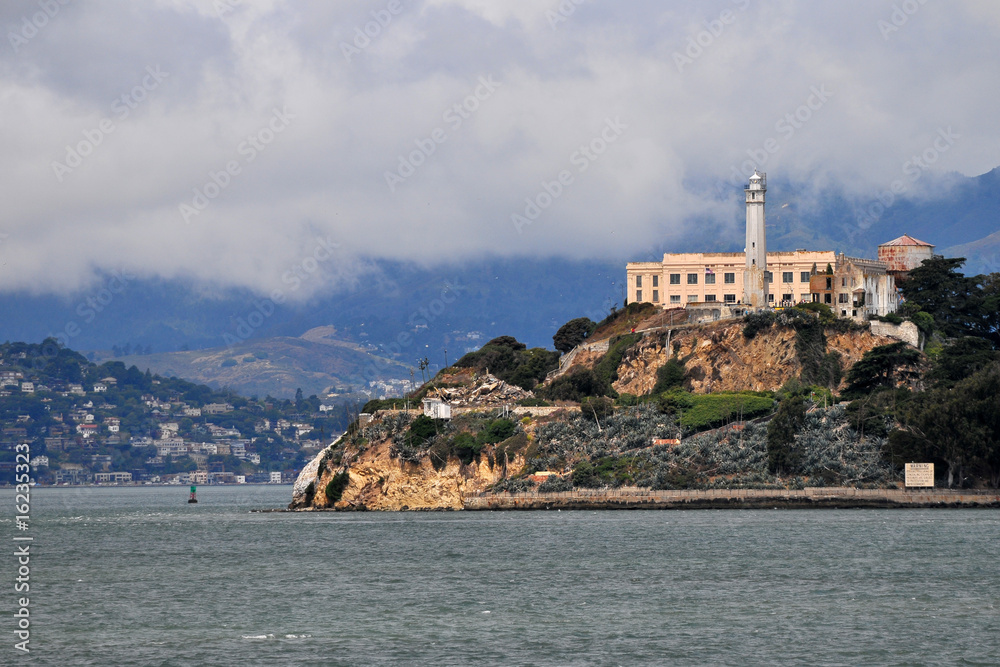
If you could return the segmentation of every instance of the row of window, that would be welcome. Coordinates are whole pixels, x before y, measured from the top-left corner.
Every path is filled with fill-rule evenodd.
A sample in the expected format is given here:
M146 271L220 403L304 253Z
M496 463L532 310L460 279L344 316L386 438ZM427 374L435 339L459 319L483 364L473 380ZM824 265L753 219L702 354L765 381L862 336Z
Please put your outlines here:
M728 303L736 303L737 299L735 294L723 294L723 302ZM794 294L789 293L781 295L781 302L794 303ZM669 295L669 303L676 304L681 303L681 295ZM703 300L705 302L717 302L717 295L711 294L706 294ZM659 290L652 290L652 303L660 303ZM643 302L643 290L635 290L636 302ZM687 300L689 303L700 302L698 295L688 295ZM809 294L800 294L800 300L807 301L811 298ZM841 294L840 303L847 303L847 294ZM775 294L768 294L768 301L775 301ZM829 296L831 295L826 295L826 302L830 303Z
M699 273L687 273L686 280L688 285L695 285L699 284ZM669 276L669 285L680 285L682 274L678 273L671 273ZM782 284L793 284L794 272L782 272ZM716 284L716 273L706 273L704 277L704 284L708 285ZM735 284L735 273L727 272L724 275L724 284ZM809 283L811 274L807 270L800 273L800 283ZM773 282L773 274L769 271L765 271L765 281L769 283ZM652 287L659 287L659 275L652 275ZM637 274L636 279L636 288L643 288L642 282L643 276Z

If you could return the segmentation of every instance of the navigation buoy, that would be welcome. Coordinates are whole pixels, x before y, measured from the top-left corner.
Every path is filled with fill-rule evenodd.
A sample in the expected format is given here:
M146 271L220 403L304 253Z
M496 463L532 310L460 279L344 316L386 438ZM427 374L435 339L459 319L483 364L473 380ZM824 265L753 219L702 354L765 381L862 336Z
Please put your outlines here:
M190 495L188 503L197 503L198 501L196 497L196 486L192 485L190 488Z

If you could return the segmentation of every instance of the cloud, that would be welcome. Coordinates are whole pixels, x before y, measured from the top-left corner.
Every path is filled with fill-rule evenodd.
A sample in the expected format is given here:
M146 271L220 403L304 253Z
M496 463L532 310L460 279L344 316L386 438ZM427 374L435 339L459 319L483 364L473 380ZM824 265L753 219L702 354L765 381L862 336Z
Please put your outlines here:
M426 264L487 254L583 257L633 257L664 246L683 250L684 239L714 223L723 237L738 232L741 171L753 162L780 179L813 187L836 187L863 203L901 177L906 161L931 147L940 130L949 128L960 137L929 166L935 174L985 172L1000 163L1000 140L993 115L1000 91L996 66L1000 17L994 3L894 3L916 9L901 19L891 2L797 3L716 0L668 7L646 0L628 3L449 0L310 2L174 2L67 4L25 38L25 22L41 11L37 2L6 3L0 16L7 42L0 58L0 187L6 207L0 249L0 282L5 290L66 293L88 284L98 273L128 264L141 275L190 278L214 285L249 287L261 293L288 288L287 273L311 255L320 239L337 243L337 254L292 296L353 285L378 257ZM534 203L540 209L528 225L517 225ZM622 129L611 142L601 137L610 123ZM552 197L553 186L565 172L573 178ZM948 180L924 177L921 192ZM153 86L149 71L165 72Z

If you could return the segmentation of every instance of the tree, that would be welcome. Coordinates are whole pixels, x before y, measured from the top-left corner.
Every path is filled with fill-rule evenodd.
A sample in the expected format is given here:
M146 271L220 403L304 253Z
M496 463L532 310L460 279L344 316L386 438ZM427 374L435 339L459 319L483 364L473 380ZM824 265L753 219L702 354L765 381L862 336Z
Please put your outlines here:
M675 356L670 358L665 364L658 369L656 375L657 381L651 392L654 396L666 391L683 387L685 376L685 366L684 362Z
M982 318L978 312L984 304L978 279L968 278L958 271L965 262L965 258L947 258L935 256L911 271L906 279L900 281L900 288L907 301L907 312L912 314L915 305L933 317L935 327L948 337L973 335L977 324Z
M788 397L781 403L775 417L768 423L766 445L768 460L768 469L773 474L781 476L794 470L798 465L802 455L795 447L795 434L804 426L806 414L805 401L802 395L797 394Z
M936 359L933 367L927 375L928 379L933 381L940 387L950 387L988 366L1000 357L1000 352L995 351L991 343L984 339L970 336L961 338L944 347Z
M947 466L948 487L964 483L966 470L977 465L985 466L989 471L991 481L996 483L1000 477L1000 454L996 451L1000 436L1000 361L963 380L950 389L935 389L917 395L904 415L901 433L895 431L890 438L894 445L908 446L913 453L942 460Z
M561 326L553 337L554 345L555 349L563 353L567 353L580 344L593 333L597 326L593 321L586 317L571 320Z
M844 394L852 396L858 396L883 388L894 388L898 382L904 382L920 376L916 368L921 359L920 352L902 342L877 347L866 353L848 372L847 380L849 385Z

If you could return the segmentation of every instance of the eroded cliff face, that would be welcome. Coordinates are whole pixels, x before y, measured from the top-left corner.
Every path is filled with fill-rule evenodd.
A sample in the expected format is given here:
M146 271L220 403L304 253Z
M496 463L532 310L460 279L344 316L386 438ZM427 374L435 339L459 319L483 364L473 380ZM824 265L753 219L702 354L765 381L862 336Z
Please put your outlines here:
M490 452L484 449L478 459L466 465L452 456L441 470L435 469L428 455L416 463L404 461L391 455L391 442L387 440L375 444L359 453L344 452L344 463L340 465L320 464L333 446L322 452L304 468L294 486L291 509L384 510L389 511L429 509L462 509L464 496L478 494L504 477L519 473L524 466L524 459L519 455L513 460L491 461ZM343 470L348 472L349 482L340 500L332 505L326 495L326 487L335 474ZM314 490L309 493L310 483Z
M749 390L758 391L777 390L788 380L801 374L802 368L796 353L796 332L792 327L774 326L759 333L748 341L743 334L742 321L675 330L668 336L667 331L649 335L626 353L618 370L619 379L613 385L617 392L644 395L650 393L655 385L657 369L667 362L676 349L680 357L686 359L686 386L695 393ZM827 332L827 352L837 351L842 355L842 367L845 372L869 350L895 341L867 332L832 332Z

